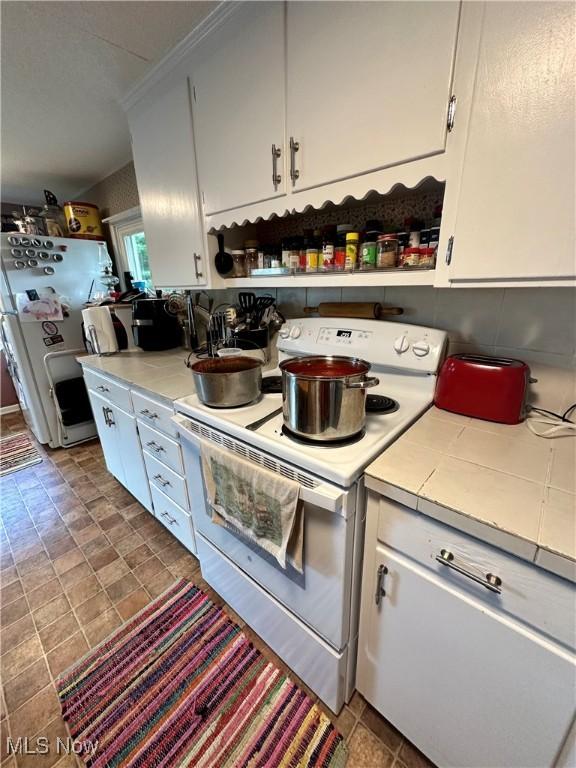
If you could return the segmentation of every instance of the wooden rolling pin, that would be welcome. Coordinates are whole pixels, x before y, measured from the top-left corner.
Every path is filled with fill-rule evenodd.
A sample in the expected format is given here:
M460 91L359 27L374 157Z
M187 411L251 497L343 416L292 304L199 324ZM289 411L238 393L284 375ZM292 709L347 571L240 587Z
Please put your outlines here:
M403 314L403 308L397 307L385 307L378 302L324 302L315 307L305 307L303 311L307 314L317 314L322 317L340 317L370 319L383 319L387 316L395 316Z

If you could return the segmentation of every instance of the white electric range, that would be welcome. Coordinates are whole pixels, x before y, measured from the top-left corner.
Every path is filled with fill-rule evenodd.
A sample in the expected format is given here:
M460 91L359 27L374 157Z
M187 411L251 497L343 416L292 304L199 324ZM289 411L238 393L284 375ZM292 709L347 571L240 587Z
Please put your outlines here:
M370 320L331 318L306 318L287 321L281 330L277 343L279 360L302 355L345 355L362 358L372 363L370 374L379 378L379 384L367 391L371 404L375 395L393 400L390 412L366 412L366 429L359 439L340 445L302 443L284 433L281 411L254 430L248 426L282 408L281 393L264 393L258 402L239 408L215 409L203 405L195 394L175 402L176 422L180 433L191 500L191 509L203 577L335 713L354 690L364 509L363 469L424 412L432 402L437 371L444 355L447 338L445 332L419 326ZM268 555L222 526L213 524L205 497L201 467L201 451L204 440L247 460L260 468L298 481L304 512L304 574L282 568ZM264 378L281 375L279 369L267 372Z

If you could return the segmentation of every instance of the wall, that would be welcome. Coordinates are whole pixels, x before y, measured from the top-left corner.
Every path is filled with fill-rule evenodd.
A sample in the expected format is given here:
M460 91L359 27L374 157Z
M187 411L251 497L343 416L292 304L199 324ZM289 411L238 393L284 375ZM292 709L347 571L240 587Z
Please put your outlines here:
M281 312L288 317L302 316L304 306L316 306L322 301L379 301L390 306L403 306L404 314L389 321L433 326L448 331L450 340L450 352L473 351L491 355L516 356L528 361L565 368L576 368L575 330L576 324L576 288L521 288L435 289L431 287L395 287L381 288L363 287L359 288L322 288L296 289L282 288L258 292L275 294ZM230 290L213 292L218 301L234 301L235 293Z
M95 204L99 207L101 217L106 218L139 205L139 199L134 166L132 161L115 172L88 189L76 196L78 200Z

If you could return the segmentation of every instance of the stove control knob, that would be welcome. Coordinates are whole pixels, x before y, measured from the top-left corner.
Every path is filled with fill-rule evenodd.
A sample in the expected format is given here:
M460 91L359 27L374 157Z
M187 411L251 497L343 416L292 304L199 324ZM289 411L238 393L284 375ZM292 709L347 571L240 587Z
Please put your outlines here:
M412 350L414 354L418 357L423 357L429 353L430 347L426 341L422 340L415 342L412 346Z
M286 326L284 326L280 328L279 332L279 336L284 339L288 338L290 334L290 328Z
M290 338L295 339L299 338L301 335L301 328L297 326L294 326L290 331Z
M395 351L399 354L406 352L409 348L409 343L406 335L402 335L395 340L393 346Z

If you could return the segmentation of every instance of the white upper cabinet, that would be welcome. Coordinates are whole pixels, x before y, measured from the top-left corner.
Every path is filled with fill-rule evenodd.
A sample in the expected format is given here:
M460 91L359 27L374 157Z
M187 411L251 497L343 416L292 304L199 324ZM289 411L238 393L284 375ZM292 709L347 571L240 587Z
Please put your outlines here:
M187 80L183 78L174 84L147 96L129 111L128 116L132 137L135 168L153 281L157 287L185 287L206 284L206 272L202 263L204 248L203 224L199 203L189 87Z
M294 154L293 169L299 176L290 180L295 191L328 183L442 152L445 148L448 110L460 6L458 2L356 2L289 2L287 12L287 133L300 146Z
M244 7L239 18L235 17L212 34L201 47L191 69L194 97L194 126L201 189L205 214L210 214L264 200L285 194L284 154L285 120L285 67L284 44L285 7L283 2L255 2ZM273 145L280 155L273 157Z
M574 219L575 202L574 63L575 10L573 3L551 2L489 2L485 4L466 144L456 207L453 248L449 274L450 281L552 279L573 278L576 274ZM455 132L459 129L457 114Z

